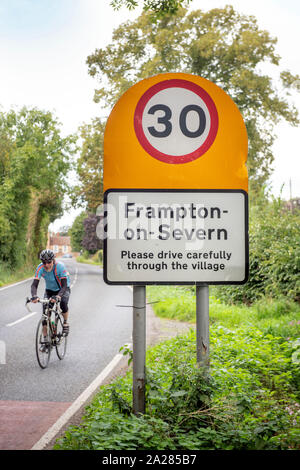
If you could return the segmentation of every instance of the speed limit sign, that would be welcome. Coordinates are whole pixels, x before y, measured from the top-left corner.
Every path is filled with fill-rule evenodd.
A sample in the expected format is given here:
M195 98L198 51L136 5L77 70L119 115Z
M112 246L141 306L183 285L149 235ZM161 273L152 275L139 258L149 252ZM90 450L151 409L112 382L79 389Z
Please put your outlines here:
M189 74L177 73L166 73L142 80L131 87L122 95L111 112L106 125L104 140L104 191L111 188L200 189L237 189L248 190L248 178L246 164L248 139L245 125L239 110L229 95L213 83L201 77Z
M134 121L135 133L142 147L153 157L164 162L174 164L189 162L198 158L206 152L214 142L218 128L218 112L212 99L202 87L190 81L179 79L173 79L159 82L148 89L140 99L135 110Z

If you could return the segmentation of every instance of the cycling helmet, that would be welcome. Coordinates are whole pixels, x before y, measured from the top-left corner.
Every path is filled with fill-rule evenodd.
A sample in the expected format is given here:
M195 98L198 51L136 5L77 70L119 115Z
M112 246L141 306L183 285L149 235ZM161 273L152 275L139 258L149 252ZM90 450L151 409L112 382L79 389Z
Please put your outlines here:
M40 254L40 259L43 261L47 261L49 262L53 260L55 256L53 251L49 249L45 249L47 250L43 250Z

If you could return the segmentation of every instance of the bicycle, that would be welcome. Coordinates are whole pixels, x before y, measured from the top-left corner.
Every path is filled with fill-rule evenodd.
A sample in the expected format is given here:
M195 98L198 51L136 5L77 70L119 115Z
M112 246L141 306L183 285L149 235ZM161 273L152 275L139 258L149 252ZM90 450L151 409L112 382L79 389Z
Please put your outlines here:
M61 360L65 357L67 345L67 337L63 332L63 321L64 321L60 307L58 302L52 302L51 299L38 299L38 302L45 305L42 316L37 325L35 345L37 359L39 366L43 369L47 368L50 359L51 351L55 346L58 358ZM27 297L25 305L30 312L28 305L32 300ZM46 327L47 332L46 337L44 337L44 327Z

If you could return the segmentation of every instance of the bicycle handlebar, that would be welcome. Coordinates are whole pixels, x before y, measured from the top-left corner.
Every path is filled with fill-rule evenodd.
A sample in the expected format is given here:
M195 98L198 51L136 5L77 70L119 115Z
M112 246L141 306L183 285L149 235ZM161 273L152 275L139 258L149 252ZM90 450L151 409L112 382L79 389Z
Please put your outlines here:
M52 297L48 299L32 298L29 299L27 296L26 301L25 305L26 305L34 300L38 300L36 301L43 304L46 304L53 303L53 300L55 300L55 302L59 302Z
M47 299L33 298L34 297L30 298L27 297L26 300L25 305L28 311L32 313L28 305L28 303L30 303L34 300L38 300L36 301L42 304L52 304L54 303L53 300L56 300L52 298ZM56 304L59 301L55 301ZM50 300L52 299L52 301Z

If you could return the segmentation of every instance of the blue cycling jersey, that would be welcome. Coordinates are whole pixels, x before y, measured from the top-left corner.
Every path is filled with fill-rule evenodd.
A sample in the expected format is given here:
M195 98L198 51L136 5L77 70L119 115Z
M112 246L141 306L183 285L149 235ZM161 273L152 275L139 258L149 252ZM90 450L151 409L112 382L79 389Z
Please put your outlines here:
M35 274L35 279L39 280L44 277L46 284L46 289L54 291L59 291L62 286L61 279L67 279L67 287L70 287L70 276L63 263L59 262L54 262L53 269L49 272L47 272L42 262L37 268Z

